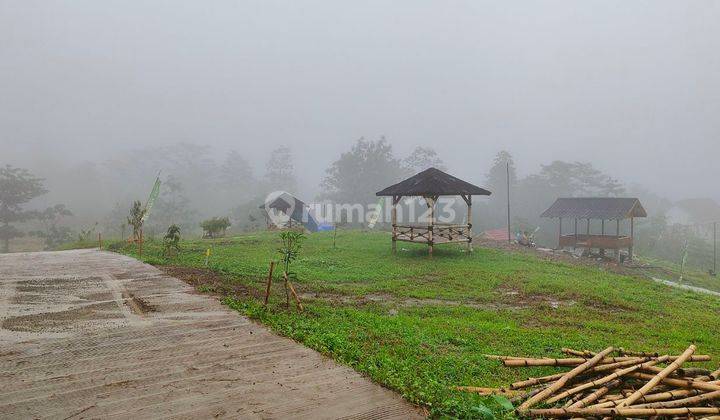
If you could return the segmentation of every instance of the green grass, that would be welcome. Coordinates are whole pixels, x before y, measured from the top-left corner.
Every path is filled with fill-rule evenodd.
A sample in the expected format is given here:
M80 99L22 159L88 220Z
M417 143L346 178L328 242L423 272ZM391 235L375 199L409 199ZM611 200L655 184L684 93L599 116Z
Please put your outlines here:
M429 259L423 246L398 242L398 255L390 254L390 234L342 231L337 234L337 248L333 248L332 233L309 234L299 258L291 267L297 274L296 288L304 297L305 313L285 310L282 283L276 272L271 303L266 310L257 299L227 291L227 305L314 349L348 365L428 409L436 417L478 418L486 415L485 406L500 416L509 416L498 401L452 390L450 386L461 385L495 387L530 376L556 371L552 368L510 369L484 358L483 354L558 356L560 347L599 350L609 345L639 350L681 352L691 343L697 344L700 352L720 357L720 300L714 297L671 288L646 280L609 273L595 268L541 260L532 256L480 248L469 254L461 246L438 246L434 257ZM152 264L203 267L206 248L213 248L209 268L224 275L229 287L236 283L263 291L269 261L277 258L278 234L263 232L233 238L182 242L182 252L172 260L163 259L160 243L146 243L143 259ZM133 247L116 243L116 249L133 255ZM216 291L215 287L199 286L201 291Z

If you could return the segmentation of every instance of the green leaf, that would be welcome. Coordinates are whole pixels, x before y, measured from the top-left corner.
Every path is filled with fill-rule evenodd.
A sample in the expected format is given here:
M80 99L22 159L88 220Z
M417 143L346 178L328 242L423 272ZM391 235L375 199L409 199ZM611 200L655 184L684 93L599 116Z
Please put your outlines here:
M494 419L495 417L493 411L489 409L489 408L482 404L480 404L476 406L471 409L482 418L485 419Z
M511 401L506 398L505 396L501 395L493 395L493 399L506 411L509 411L514 410L514 406Z

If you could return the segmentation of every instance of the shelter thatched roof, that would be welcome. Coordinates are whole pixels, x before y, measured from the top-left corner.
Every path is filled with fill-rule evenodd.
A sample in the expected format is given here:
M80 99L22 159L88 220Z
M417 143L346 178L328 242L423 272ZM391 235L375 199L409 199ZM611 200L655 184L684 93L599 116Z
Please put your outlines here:
M590 198L558 198L552 206L542 213L541 217L552 218L589 219L618 220L626 219L632 217L646 217L647 213L637 198L594 197Z
M432 196L455 195L490 195L491 192L462 180L446 173L435 168L429 168L405 180L384 189L376 193L377 196Z
M306 203L289 193L283 192L267 202L267 201L258 207L261 209L266 209L268 208L286 212L290 209L301 209L308 206Z

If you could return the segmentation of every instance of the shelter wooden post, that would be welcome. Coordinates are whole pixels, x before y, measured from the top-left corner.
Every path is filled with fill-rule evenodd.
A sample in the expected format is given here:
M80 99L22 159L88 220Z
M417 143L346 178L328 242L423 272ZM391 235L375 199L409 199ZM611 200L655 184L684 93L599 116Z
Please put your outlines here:
M619 240L620 237L620 218L616 219L616 235ZM620 249L618 246L615 251L618 264L622 263L621 262L621 256Z
M578 236L578 220L576 217L574 220L574 247L572 248L576 249L577 248Z
M602 219L601 222L601 236L604 236L605 234L605 219ZM605 254L605 249L603 248L600 249L600 253L603 257Z
M562 232L562 221L563 221L562 217L559 217L559 227L558 231L559 233L558 244L558 248L561 249L563 248L561 244Z

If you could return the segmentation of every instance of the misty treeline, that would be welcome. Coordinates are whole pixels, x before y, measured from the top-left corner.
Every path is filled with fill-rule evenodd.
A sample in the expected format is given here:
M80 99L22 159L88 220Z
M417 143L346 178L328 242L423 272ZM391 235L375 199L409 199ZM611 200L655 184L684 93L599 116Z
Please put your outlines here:
M284 146L273 150L258 170L238 151L231 151L218 157L210 147L189 143L179 143L168 146L129 150L100 163L82 162L70 167L44 168L42 179L23 169L7 167L2 171L0 203L0 239L7 241L27 233L43 239L48 250L55 248L64 241L87 239L100 231L107 237L126 238L132 233L126 220L134 200L145 200L160 169L162 184L159 196L144 227L148 240L160 236L172 225L180 226L184 236L199 236L202 232L201 223L215 217L228 217L231 233L265 228L265 218L258 207L270 192L280 190L297 193L300 180L296 174L292 149ZM506 227L508 174L509 178L512 231L536 231L538 245L555 247L557 237L557 221L538 217L557 197L584 196L632 196L639 197L649 214L648 219L638 219L636 226L638 252L677 262L687 244L692 251L689 255L690 264L706 267L711 256L707 241L691 228L668 224L666 214L673 202L635 186L629 186L597 169L590 163L556 161L541 165L539 172L519 177L512 154L501 150L492 161L478 163L477 176L466 180L492 190L492 197L478 197L474 204L473 223L475 232ZM361 138L329 164L320 183L318 197L301 197L306 201L319 200L367 205L377 202L376 191L430 167L453 172L433 148L417 147L406 156L398 156L386 139L369 140ZM25 178L25 192L14 198L8 195L13 177ZM457 213L461 218L465 213L459 200Z

